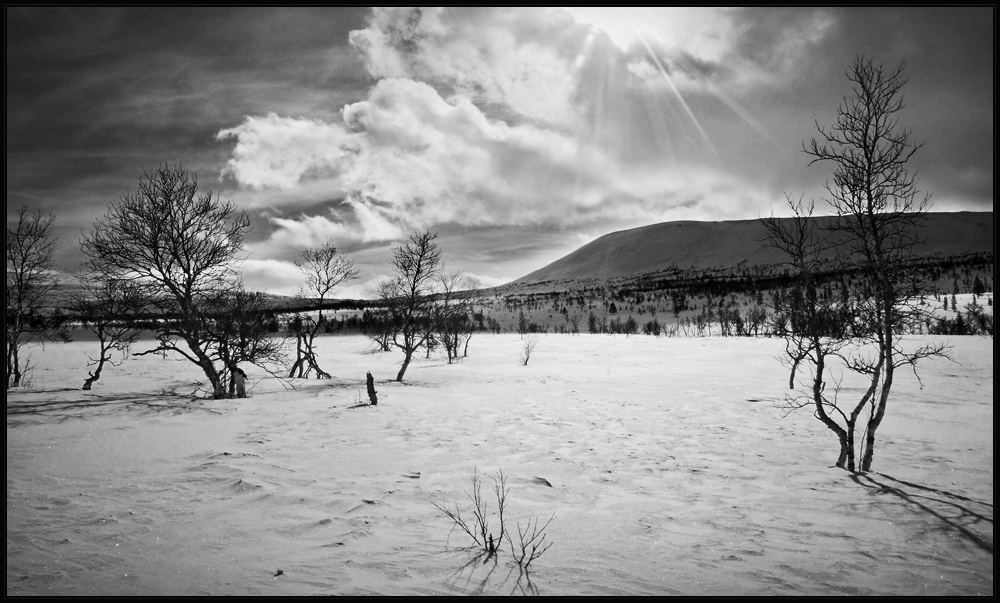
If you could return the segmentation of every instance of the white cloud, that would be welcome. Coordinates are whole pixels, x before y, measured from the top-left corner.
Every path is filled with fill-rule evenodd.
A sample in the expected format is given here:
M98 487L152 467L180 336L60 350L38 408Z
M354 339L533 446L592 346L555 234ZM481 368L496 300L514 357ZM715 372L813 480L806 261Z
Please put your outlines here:
M646 60L642 60L638 61L633 61L627 64L628 70L641 80L645 82L650 82L655 80L659 80L662 76L659 70Z
M266 130L249 121L236 135L241 152L232 159L227 170L239 179L249 173L249 186L270 182L286 186L295 173L301 180L330 169L329 188L347 191L347 211L327 216L277 217L270 219L281 228L272 238L294 247L314 246L329 238L367 242L398 239L407 231L444 223L471 225L542 223L564 226L606 219L641 219L684 203L701 194L706 178L720 178L709 170L694 171L688 166L627 166L597 146L585 144L561 132L529 124L511 125L489 118L465 97L442 98L430 85L410 80L384 79L373 88L367 100L345 106L342 112L354 151L337 154L301 151L300 158L311 157L312 161L280 163L287 150L275 140L297 144L299 138L315 142L327 135L331 146L348 138L345 128L321 125L316 136L301 136L302 121L268 118ZM259 141L266 134L275 134L267 145ZM257 166L278 166L269 172ZM339 157L339 163L330 164L333 156Z
M386 274L379 274L359 284L344 284L338 287L334 292L334 297L342 299L376 299L378 296L378 290L381 283L392 278Z
M303 274L290 262L268 259L248 259L242 264L242 277L248 288L255 290L263 290L280 295L296 295Z
M537 224L567 229L596 224L635 224L695 213L699 208L726 213L727 202L739 209L760 193L713 167L693 169L694 153L714 149L684 103L664 93L659 68L605 44L608 57L596 58L593 44L585 40L589 27L576 24L566 13L536 9L389 9L375 9L368 28L351 33L351 43L363 53L370 73L381 78L363 100L342 107L340 124L277 116L247 117L242 125L219 132L219 139L237 141L225 173L253 191L268 189L280 192L274 206L295 200L316 203L338 198L338 207L320 215L270 217L278 229L267 244L295 248L315 246L328 239L366 243L401 239L407 232L449 223L470 226ZM579 67L579 57L588 57L620 72L595 89L599 99L582 96L579 79L588 68ZM644 86L644 92L632 98L618 84Z
M264 117L246 117L244 123L238 126L220 131L217 135L218 140L236 139L237 143L223 173L231 176L243 185L253 188L292 188L311 171L335 170L352 150L355 144L351 136L341 126L314 120L282 117L272 113Z
M499 286L513 281L514 279L506 277L496 277L481 275L463 271L462 275L467 279L478 283L481 288L489 288Z
M564 35L573 22L560 18L549 9L469 8L374 8L367 29L353 31L350 36L351 44L361 52L372 75L379 78L406 78L450 86L457 92L478 102L502 103L524 117L555 124L573 124L578 116L572 99L576 86L572 65L576 57L560 49L546 23L559 27Z
M357 238L359 232L343 223L332 220L324 216L302 216L298 219L277 217L270 218L271 222L279 228L270 238L271 243L300 249L321 247L327 240L332 239L336 241L353 240Z
M405 237L405 232L399 226L388 221L376 211L359 202L348 201L347 205L353 209L353 219L345 218L342 212L331 211L329 216L319 215L303 215L297 218L273 216L268 218L277 228L266 243L292 249L318 248L330 239L341 244L348 242L366 243L397 240Z

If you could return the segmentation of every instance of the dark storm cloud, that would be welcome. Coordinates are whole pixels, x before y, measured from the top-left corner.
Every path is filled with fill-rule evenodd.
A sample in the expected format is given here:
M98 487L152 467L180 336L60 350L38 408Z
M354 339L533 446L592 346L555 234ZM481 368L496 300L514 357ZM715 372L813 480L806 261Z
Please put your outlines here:
M266 9L13 9L8 12L7 69L8 111L8 152L74 147L90 150L147 148L150 143L167 149L195 144L204 149L216 147L213 137L221 118L234 122L245 114L292 102L303 113L334 115L339 107L330 104L330 92L352 83L360 90L368 84L356 61L348 61L339 74L330 52L356 22L309 11L280 12ZM322 94L307 92L311 89L323 90Z
M923 187L931 190L937 200L963 203L968 209L990 210L993 204L994 116L994 9L990 7L934 8L897 7L889 8L741 9L736 16L742 31L731 53L780 76L771 86L760 89L764 102L780 109L788 123L810 126L803 139L815 135L813 120L825 125L833 122L839 101L851 91L844 73L856 55L863 54L891 67L906 62L905 110L900 115L901 125L912 130L914 140L925 143L911 164L919 171ZM800 46L804 38L811 49Z
M239 8L7 8L7 209L25 203L55 213L64 221L71 213L66 210L87 205L92 215L102 212L107 202L134 186L142 172L161 164L180 164L200 174L203 187L218 188L217 176L227 158L214 136L221 126L238 123L243 116L281 108L302 116L335 117L342 103L354 99L372 83L357 58L347 47L347 32L362 25L366 10Z

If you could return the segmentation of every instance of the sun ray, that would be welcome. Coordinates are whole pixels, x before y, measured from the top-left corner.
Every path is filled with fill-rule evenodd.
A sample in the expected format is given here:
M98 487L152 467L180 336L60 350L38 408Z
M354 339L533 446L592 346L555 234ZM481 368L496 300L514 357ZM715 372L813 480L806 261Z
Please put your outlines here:
M730 109L748 125L763 137L763 138L776 147L780 147L780 145L776 140L759 121L754 118L739 102L711 80L706 79L703 83L709 91L725 104ZM694 72L696 68L682 55L677 55L677 61L681 63L681 67L690 72ZM655 36L661 41L664 41L659 36Z
M648 54L653 60L661 74L663 75L675 97L682 107L685 113L700 134L704 143L709 147L715 157L719 159L719 153L705 131L676 86L672 78L641 32L635 27L635 32L639 40L646 49Z
M673 140L668 122L663 113L662 107L656 103L652 94L648 90L643 90L641 95L652 126L654 143L661 154L669 164L674 164L677 160L677 152Z

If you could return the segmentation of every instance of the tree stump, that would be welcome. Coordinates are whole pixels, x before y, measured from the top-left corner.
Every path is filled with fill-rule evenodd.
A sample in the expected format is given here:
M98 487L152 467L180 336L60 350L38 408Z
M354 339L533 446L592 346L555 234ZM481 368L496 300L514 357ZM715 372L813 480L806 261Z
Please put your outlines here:
M374 386L374 380L372 375L369 371L366 378L367 391L371 406L377 405L377 392Z

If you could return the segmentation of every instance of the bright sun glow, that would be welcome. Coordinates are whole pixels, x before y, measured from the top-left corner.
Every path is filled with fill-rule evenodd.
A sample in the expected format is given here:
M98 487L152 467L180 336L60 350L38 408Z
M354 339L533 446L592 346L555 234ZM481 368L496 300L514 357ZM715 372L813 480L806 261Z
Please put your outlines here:
M637 40L635 19L637 11L648 10L634 7L564 7L578 22L585 23L605 32L616 45L626 52L633 42Z
M656 43L669 47L682 48L693 55L708 60L718 60L726 50L734 23L726 16L726 9L715 7L564 7L578 22L588 24L606 33L615 45L627 52L632 46L643 42Z

